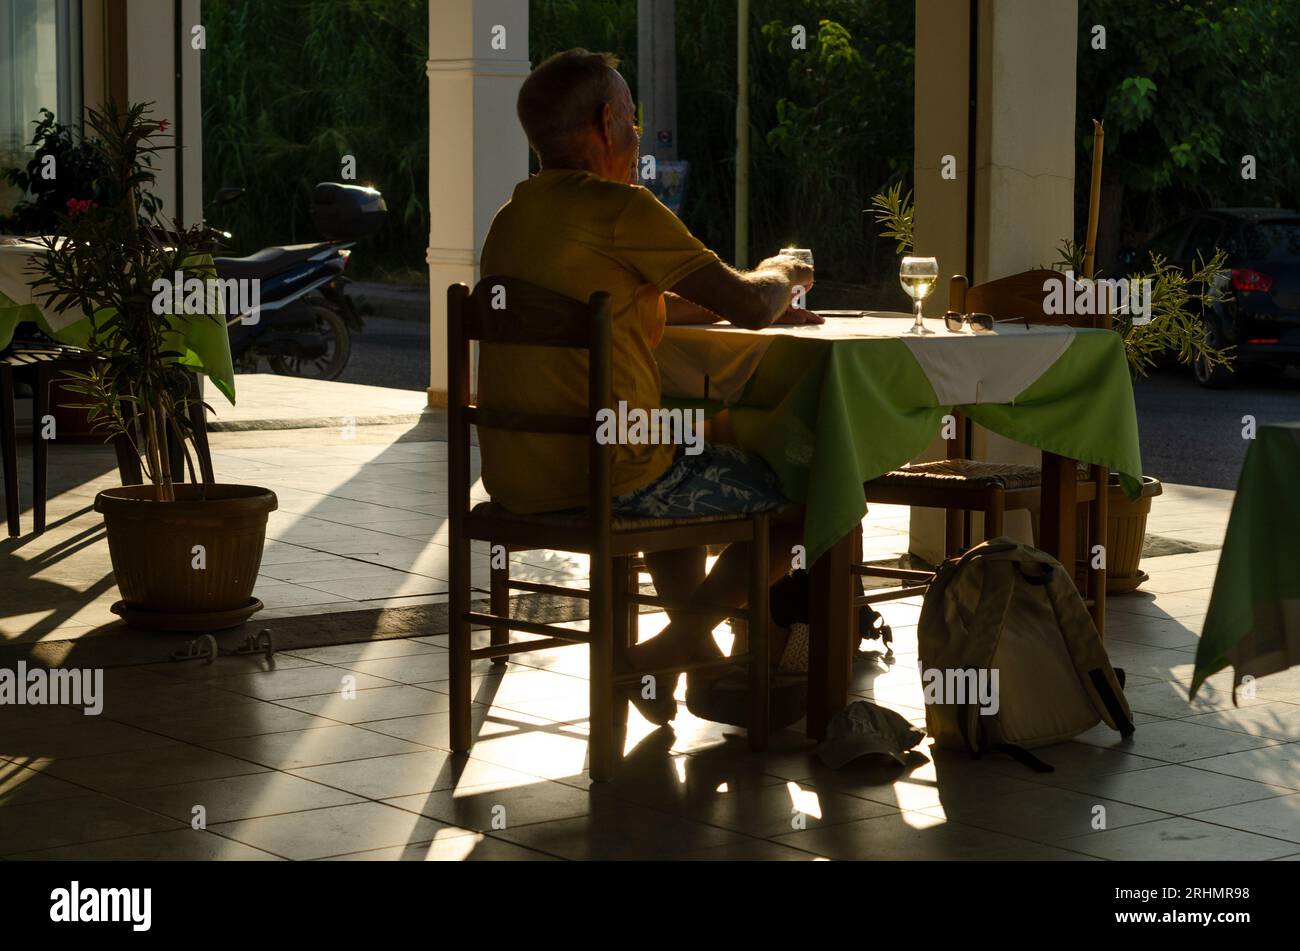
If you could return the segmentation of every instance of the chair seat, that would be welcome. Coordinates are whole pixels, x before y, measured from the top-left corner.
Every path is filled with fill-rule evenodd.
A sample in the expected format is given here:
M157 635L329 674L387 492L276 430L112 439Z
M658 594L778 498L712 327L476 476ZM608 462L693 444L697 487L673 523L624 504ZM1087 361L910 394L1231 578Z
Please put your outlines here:
M529 515L517 514L494 502L482 502L471 510L471 518L499 519L524 524L562 528L574 528L587 524L587 516L583 513L540 513ZM727 513L714 515L683 518L650 518L613 516L611 527L614 533L687 526L713 523L746 521L752 515Z
M1041 468L1033 465L1001 463L964 459L948 459L908 465L892 471L872 482L893 487L922 486L939 488L960 486L968 488L998 488L1010 490L1040 487L1042 483Z

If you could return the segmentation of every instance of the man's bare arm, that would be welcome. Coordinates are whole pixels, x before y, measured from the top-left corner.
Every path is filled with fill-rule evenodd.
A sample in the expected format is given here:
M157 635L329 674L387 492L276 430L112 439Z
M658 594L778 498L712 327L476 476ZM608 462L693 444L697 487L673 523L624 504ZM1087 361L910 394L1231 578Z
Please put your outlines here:
M801 284L810 288L812 281L812 270L792 259L778 257L765 260L753 271L739 272L720 262L701 268L682 280L672 289L673 293L729 320L732 324L748 329L761 329L775 323L790 307L792 286Z
M666 304L666 321L668 325L704 325L716 323L723 319L717 314L669 291L665 296Z

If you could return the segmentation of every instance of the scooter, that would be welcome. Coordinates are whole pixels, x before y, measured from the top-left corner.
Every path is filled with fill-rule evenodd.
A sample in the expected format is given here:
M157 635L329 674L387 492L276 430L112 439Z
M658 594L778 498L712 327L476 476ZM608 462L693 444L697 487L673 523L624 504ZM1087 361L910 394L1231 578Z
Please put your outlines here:
M264 359L275 374L334 381L342 374L350 357L352 333L362 331L363 322L346 290L348 279L343 274L355 243L378 232L388 213L382 194L373 188L324 182L313 190L312 217L326 241L320 243L269 247L247 257L214 257L217 276L223 283L235 280L243 306L228 319L232 357L238 371L253 372ZM245 191L239 188L221 188L213 198L218 207L238 199Z

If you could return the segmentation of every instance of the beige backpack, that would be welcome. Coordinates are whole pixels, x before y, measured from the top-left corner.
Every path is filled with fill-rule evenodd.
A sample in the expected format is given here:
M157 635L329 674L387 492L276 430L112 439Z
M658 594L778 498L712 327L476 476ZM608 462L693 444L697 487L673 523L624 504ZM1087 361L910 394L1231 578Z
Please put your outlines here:
M1070 575L1048 554L1005 537L979 544L961 557L944 562L926 593L918 625L919 654L926 705L927 728L938 747L967 748L977 757L985 752L1005 752L1042 773L1053 769L1026 750L1067 740L1103 721L1127 738L1135 731L1123 692L1124 671L1113 669L1096 628Z

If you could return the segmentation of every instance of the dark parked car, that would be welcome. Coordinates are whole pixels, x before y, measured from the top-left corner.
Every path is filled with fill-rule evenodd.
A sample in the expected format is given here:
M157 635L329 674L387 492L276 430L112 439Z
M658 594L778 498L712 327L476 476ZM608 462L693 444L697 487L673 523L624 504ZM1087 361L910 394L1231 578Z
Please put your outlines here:
M1209 367L1202 359L1192 365L1197 382L1209 387L1230 386L1244 365L1274 370L1300 364L1300 214L1292 210L1271 208L1210 209L1182 219L1159 232L1140 253L1129 250L1120 256L1126 271L1149 268L1149 252L1154 252L1189 272L1199 258L1208 260L1219 247L1226 252L1227 258L1222 290L1225 297L1205 312L1208 338L1216 346L1234 346L1232 366Z

